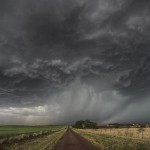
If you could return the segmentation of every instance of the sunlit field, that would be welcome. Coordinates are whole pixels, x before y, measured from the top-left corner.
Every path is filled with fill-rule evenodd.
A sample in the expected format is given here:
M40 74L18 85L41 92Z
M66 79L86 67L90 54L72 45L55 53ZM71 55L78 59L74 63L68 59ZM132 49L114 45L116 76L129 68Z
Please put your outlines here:
M109 149L114 150L150 150L150 128L113 128L105 129L73 129L98 147L102 149L109 150Z

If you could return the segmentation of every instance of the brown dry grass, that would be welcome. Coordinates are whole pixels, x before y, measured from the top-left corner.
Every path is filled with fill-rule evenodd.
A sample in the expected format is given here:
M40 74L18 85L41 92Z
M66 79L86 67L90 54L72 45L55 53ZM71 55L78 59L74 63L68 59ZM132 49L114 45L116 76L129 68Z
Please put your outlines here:
M91 133L100 134L104 134L108 135L117 136L129 138L141 139L145 139L149 140L150 138L150 128L142 128L144 129L141 133L140 128L109 128L105 129L89 129L83 130Z

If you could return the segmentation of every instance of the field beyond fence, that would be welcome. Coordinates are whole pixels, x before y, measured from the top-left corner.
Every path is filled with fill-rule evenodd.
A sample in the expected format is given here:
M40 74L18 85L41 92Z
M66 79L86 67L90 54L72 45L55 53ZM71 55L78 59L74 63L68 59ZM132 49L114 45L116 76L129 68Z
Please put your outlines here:
M61 129L63 126L52 125L48 126L16 126L6 125L2 125L4 126L0 126L0 138L6 137L9 136L13 136L21 134L25 134L39 132L49 131L53 131Z

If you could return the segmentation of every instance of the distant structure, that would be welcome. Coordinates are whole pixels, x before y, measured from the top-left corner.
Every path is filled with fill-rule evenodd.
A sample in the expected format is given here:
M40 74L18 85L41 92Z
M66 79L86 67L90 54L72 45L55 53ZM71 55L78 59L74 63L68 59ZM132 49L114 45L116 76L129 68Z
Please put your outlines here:
M150 127L150 124L124 124L114 123L110 123L112 124L103 125L99 125L98 128L142 128L140 127L146 128Z

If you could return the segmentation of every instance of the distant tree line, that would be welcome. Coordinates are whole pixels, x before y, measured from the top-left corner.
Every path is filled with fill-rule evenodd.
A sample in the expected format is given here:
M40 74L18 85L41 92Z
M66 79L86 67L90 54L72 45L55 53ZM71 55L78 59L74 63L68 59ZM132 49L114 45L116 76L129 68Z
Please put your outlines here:
M76 122L75 123L73 126L74 128L83 129L93 129L97 128L97 123L95 122L93 122L89 120L80 120Z
M146 128L150 127L150 124L124 124L114 123L110 123L112 124L103 125L99 125L98 128Z
M124 124L114 123L103 125L97 125L97 123L95 122L93 122L89 120L79 120L78 122L77 120L73 126L74 128L83 129L93 129L98 128L96 129L101 128L143 128L150 127L150 123L148 124Z

